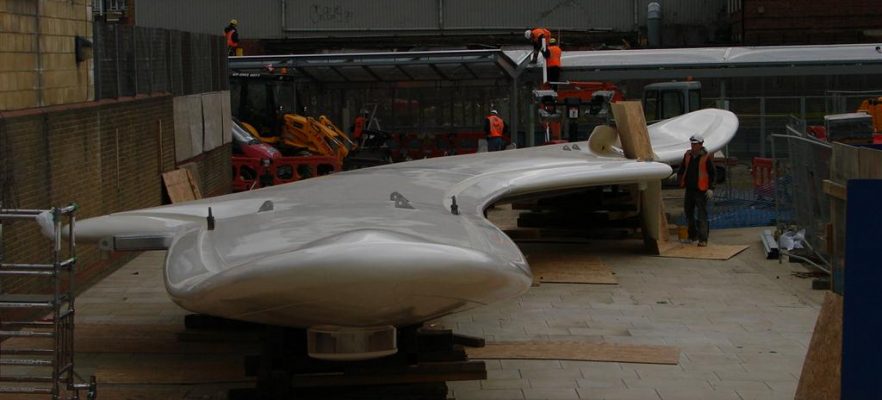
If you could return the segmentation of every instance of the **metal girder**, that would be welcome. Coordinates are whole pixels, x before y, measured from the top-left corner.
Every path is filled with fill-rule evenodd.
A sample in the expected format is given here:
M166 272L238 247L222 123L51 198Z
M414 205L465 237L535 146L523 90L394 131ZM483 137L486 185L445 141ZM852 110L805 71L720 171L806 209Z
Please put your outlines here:
M384 81L384 79L383 79L373 71L370 67L366 66L362 66L362 69L365 71L375 79L378 81Z
M438 68L436 64L432 63L433 64L429 64L430 68L441 78L445 80L452 80L444 73Z
M411 75L406 71L399 65L395 65L394 67L405 76L410 80L415 80L412 75Z
M348 82L352 81L336 67L338 66L329 66L329 69L336 73L339 76L345 81Z
M478 75L465 63L462 63L461 66L475 79L479 79Z

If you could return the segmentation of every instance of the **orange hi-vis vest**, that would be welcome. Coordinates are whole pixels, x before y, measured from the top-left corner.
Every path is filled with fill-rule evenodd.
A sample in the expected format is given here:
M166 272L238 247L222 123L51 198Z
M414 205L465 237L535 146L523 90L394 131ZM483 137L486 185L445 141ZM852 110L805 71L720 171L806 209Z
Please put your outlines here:
M355 139L359 139L362 135L365 126L366 118L360 115L355 118L354 125L353 135Z
M698 189L701 191L707 191L709 188L709 178L707 168L707 161L710 154L705 154L699 158L698 173ZM692 150L688 150L684 157L683 164L685 167L684 172L679 180L680 188L686 188L686 176L688 173L688 168L692 159Z
M547 67L561 67L561 57L562 51L560 47L556 45L552 45L548 47L549 57L547 61Z
M490 130L489 137L502 137L504 129L504 124L503 120L499 117L492 114L486 117L490 123Z
M536 28L532 30L531 36L531 40L534 42L540 42L540 37L544 36L546 40L546 44L551 38L551 32L548 30L544 28Z
M233 35L236 31L236 29L229 29L229 30L225 32L226 42L228 47L232 47L233 48L238 47L238 43L233 41Z

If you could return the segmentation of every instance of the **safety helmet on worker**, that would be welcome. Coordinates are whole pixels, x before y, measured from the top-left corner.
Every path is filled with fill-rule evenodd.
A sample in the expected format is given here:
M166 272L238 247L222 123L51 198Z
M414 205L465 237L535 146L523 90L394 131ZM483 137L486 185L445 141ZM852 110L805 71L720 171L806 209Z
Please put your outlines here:
M558 41L554 38L550 38L549 43L552 44L556 44L557 42Z
M697 134L690 136L690 143L695 144L702 144L704 143L704 139L702 135L698 134Z
M491 109L490 112L491 114L498 115L498 111L495 109Z
M238 24L238 23L237 19L231 19L229 23L230 25L237 26Z
M524 34L526 39L531 39L532 37L532 29L527 29Z

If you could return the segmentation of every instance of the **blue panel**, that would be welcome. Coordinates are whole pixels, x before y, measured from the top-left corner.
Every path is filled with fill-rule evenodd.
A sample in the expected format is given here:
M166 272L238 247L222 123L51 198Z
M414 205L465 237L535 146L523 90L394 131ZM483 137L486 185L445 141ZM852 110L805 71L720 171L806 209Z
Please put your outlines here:
M882 341L879 336L882 331L882 264L882 248L880 238L882 231L882 214L879 209L882 196L882 180L849 180L847 185L846 254L843 329L842 376L841 399L878 399L882 394L882 380L878 377L882 368Z

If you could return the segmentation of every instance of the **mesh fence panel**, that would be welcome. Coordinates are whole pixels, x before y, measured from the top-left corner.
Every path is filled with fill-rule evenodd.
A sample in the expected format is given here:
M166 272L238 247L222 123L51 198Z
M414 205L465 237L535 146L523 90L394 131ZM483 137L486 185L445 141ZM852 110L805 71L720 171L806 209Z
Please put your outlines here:
M829 179L830 163L832 152L830 145L805 136L796 129L788 129L785 134L775 135L775 151L774 158L776 171L775 190L779 224L793 225L806 229L806 238L811 246L820 251L825 248L823 241L826 236L826 226L830 221L830 212L829 197L823 192L823 180Z
M219 36L96 22L94 31L95 36L96 80L96 99L111 98L158 92L169 92L175 95L183 95L224 90L228 89L228 69L224 38Z

